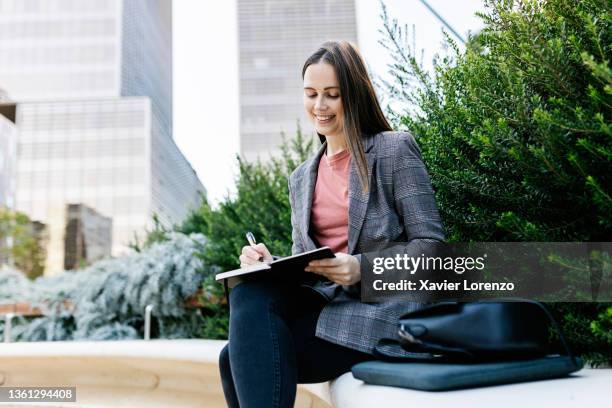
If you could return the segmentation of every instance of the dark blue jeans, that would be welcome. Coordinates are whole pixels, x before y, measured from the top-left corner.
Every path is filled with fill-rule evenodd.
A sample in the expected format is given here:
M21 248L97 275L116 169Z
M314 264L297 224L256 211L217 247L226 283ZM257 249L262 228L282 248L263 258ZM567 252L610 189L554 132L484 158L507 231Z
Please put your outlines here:
M350 370L351 366L362 361L374 359L373 355L350 349L315 337L316 322L321 310L326 303L325 299L311 290L295 284L279 283L265 279L242 282L230 291L230 326L229 341L220 354L220 371L225 399L230 408L239 407L244 408L251 407L262 408L293 407L298 383L314 383L328 381Z

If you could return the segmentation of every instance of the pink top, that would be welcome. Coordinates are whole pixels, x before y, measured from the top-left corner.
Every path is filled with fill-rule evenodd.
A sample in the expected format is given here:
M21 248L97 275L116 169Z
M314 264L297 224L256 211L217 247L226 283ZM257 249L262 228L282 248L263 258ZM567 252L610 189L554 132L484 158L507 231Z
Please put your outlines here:
M313 198L311 214L312 235L321 246L329 246L333 252L341 252L348 253L348 187L350 163L350 152L346 149L329 157L325 153L321 158L318 169L318 173Z

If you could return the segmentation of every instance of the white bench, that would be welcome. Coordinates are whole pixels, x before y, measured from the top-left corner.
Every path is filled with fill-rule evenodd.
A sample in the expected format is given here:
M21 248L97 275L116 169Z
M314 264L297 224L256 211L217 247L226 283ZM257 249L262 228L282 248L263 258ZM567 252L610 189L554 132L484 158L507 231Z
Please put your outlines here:
M0 345L0 386L76 386L77 403L20 403L16 404L0 403L0 406L29 407L43 407L133 408L204 407L209 408L226 407L221 386L218 365L218 356L226 341L196 340L150 340L87 342L34 342L4 343ZM330 408L327 383L299 386L295 407L303 408Z
M160 407L226 407L219 378L218 355L226 341L204 340L134 340L134 341L5 343L0 346L0 386L77 386L77 403L12 404L0 403L0 406L29 407L109 407L117 408ZM612 369L584 369L567 378L456 391L432 392L368 385L347 373L328 383L299 385L295 407L304 408L381 408L412 407L437 408L445 407L460 408L464 407L519 408L612 407Z
M351 373L347 373L331 382L331 400L335 408L370 408L374 407L395 408L417 407L430 408L472 408L476 407L499 408L564 408L568 407L585 408L603 408L612 407L612 369L585 369L564 378L461 390L432 392L381 386L368 385L354 378Z

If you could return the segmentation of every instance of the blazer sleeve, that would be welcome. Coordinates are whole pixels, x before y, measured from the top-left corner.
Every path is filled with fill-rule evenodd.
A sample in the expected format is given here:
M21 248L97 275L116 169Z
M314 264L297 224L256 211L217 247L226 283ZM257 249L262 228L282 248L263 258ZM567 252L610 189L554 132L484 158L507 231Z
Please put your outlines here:
M399 138L397 150L393 163L393 192L395 208L403 223L408 243L415 240L428 240L441 241L445 239L443 227L438 211L434 193L419 147L411 134L405 132L403 137Z
M304 245L301 238L301 234L299 232L297 219L295 211L295 201L292 190L291 185L291 179L290 177L288 182L289 196L289 200L291 211L291 217L292 239L292 246L291 253L294 254L304 252Z
M408 133L404 133L399 137L395 139L395 153L393 158L392 175L393 197L395 210L403 224L408 243L399 249L396 244L391 248L377 252L375 256L393 256L401 252L413 256L417 256L425 250L430 242L442 242L445 238L443 227L438 211L432 186L418 146L412 135ZM342 285L343 289L350 294L358 296L361 292L361 281L351 285ZM356 255L361 264L362 254Z

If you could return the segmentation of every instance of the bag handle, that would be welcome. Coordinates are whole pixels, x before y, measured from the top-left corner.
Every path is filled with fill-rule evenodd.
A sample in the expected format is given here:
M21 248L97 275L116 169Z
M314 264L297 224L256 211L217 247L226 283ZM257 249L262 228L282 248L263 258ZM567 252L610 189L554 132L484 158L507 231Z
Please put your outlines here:
M463 348L446 346L442 346L438 344L424 341L416 338L410 333L404 329L402 324L397 334L406 342L399 341L400 346L408 345L412 346L416 352L441 352L463 357L473 358L475 356L470 352ZM412 351L410 350L403 349L407 351Z
M575 356L572 352L565 338L565 336L559 324L554 318L550 312L541 302L529 299L517 298L507 298L507 300L513 301L517 301L534 304L536 305L544 312L551 324L558 334L562 345L567 355L571 360L575 367L579 366ZM486 303L488 301L486 300L480 302ZM491 301L496 301L494 300L488 300Z
M535 304L542 309L550 321L552 325L559 335L560 340L565 351L575 367L578 367L579 365L566 340L563 332L559 324L554 318L550 312L541 302L530 300L525 299L526 302Z

